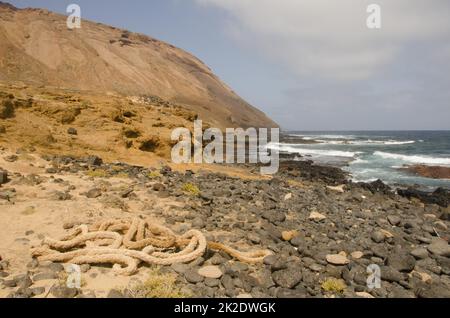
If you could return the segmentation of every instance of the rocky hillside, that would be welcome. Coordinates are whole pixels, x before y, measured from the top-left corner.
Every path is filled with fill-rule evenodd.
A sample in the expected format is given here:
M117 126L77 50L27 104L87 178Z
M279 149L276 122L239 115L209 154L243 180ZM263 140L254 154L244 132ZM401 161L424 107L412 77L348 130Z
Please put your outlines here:
M263 113L244 101L227 86L204 64L194 56L174 46L144 35L93 22L83 20L81 29L69 30L66 25L66 16L39 9L18 9L8 4L0 2L0 81L9 83L17 82L35 86L51 86L62 89L88 90L97 92L113 92L128 96L152 95L183 106L198 114L201 118L218 127L272 127L277 125Z

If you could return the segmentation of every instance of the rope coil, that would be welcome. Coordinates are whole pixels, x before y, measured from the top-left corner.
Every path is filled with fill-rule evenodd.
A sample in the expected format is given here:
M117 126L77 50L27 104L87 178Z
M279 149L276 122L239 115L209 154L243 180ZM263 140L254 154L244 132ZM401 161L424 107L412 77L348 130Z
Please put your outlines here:
M208 242L202 232L192 229L181 235L176 234L165 226L146 220L135 218L131 220L108 220L89 226L83 224L75 228L69 233L59 239L45 238L41 246L32 250L32 256L41 261L48 261L77 264L113 264L113 271L118 274L125 275L131 275L136 272L140 263L145 263L151 265L171 265L177 263L189 263L200 257L206 252L207 248L218 251L223 251L238 260L248 263L260 263L264 258L273 253L267 250L259 250L248 252L243 252L217 242Z

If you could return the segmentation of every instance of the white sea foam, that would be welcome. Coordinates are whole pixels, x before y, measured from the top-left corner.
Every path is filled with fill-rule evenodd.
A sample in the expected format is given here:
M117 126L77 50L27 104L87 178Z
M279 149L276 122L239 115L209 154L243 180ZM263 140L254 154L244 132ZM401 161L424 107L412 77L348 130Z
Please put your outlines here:
M374 155L387 159L401 160L410 163L422 164L431 165L450 165L450 158L431 157L427 156L411 155L404 155L400 154L377 151Z
M412 144L416 142L412 140L407 141L387 140L370 140L372 139L364 140L332 140L316 139L317 142L333 145L341 145L358 146L362 146L366 145L371 146L376 146L395 145L399 145Z
M280 144L282 143L276 144L272 143L268 145L268 148L291 153L297 153L303 155L329 156L330 157L345 157L352 158L361 153L361 152L340 151L336 150L326 150L316 149L296 148L291 145L287 144Z
M409 144L413 144L416 142L414 141L388 141L383 144L388 145L398 145Z
M355 136L351 135L311 135L293 134L289 134L289 136L295 137L299 137L305 140L309 140L328 139L336 139L351 140L355 138Z
M351 162L351 164L364 164L369 162L368 160L360 159L362 158L357 158L357 159Z

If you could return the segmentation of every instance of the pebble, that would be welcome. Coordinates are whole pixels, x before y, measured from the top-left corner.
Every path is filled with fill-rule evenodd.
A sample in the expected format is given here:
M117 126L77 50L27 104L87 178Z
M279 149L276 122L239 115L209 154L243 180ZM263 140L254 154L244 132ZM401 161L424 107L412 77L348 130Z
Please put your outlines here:
M280 270L272 273L272 278L273 280L278 286L289 289L294 287L299 284L302 278L302 276L301 271L297 268L287 268L289 269Z
M163 185L165 184L159 183L155 183L152 187L153 190L159 192L163 191L167 188Z
M260 237L258 235L251 233L250 232L247 236L247 237L251 242L255 244L259 244L261 241Z
M353 259L359 259L363 257L364 255L364 253L360 251L355 251L350 254Z
M57 279L58 277L58 275L54 272L40 272L42 273L35 274L33 277L33 281L35 282L43 280L50 280Z
M9 280L3 280L2 284L6 287L12 288L17 286L17 284L15 280L13 279Z
M391 215L387 217L388 220L391 225L395 226L399 225L401 221L400 217L393 215Z
M388 256L386 260L386 264L391 267L398 271L403 272L411 272L414 268L416 263L415 258L411 255L404 253L394 252L394 253Z
M46 288L41 286L39 287L30 288L31 293L35 296L37 296L43 294L45 292Z
M290 242L293 246L300 247L304 246L305 244L305 239L300 236L297 236L293 238Z
M189 268L189 266L185 264L179 263L175 263L171 265L171 268L176 272L180 274L182 274L186 272Z
M344 193L345 191L344 189L345 185L341 185L337 186L327 186L327 190L328 189L335 192L340 193Z
M59 298L73 298L78 295L78 290L74 288L70 288L66 286L62 285L58 285L60 286L55 286L51 288L50 292L54 297Z
M218 253L217 253L213 255L214 256L210 258L209 261L212 265L219 265L225 263L227 260Z
M411 251L411 255L417 259L425 259L429 257L429 255L427 249L423 248L418 248Z
M82 273L86 273L87 272L91 269L91 266L88 264L82 264L81 266L80 264L80 269Z
M220 285L220 281L219 279L211 278L205 278L204 283L206 286L211 287L216 287Z
M450 249L449 245L445 240L438 238L434 239L433 239L431 244L427 247L428 251L435 255L447 257L450 257Z
M374 296L366 292L355 292L355 295L362 298L375 298Z
M281 236L282 234L282 239L285 241L289 241L293 239L294 237L298 236L298 232L294 230L290 231L282 231Z
M263 263L266 265L271 265L275 264L276 261L277 263L277 256L273 254L267 256L263 259Z
M41 264L41 267L44 267L50 269L52 271L56 272L60 272L64 270L64 266L63 265L59 263L50 262L47 264Z
M203 281L204 280L204 276L200 275L197 270L192 269L188 269L184 274L185 279L190 283L198 283Z
M101 190L97 188L92 188L94 189L90 189L86 194L86 197L91 199L100 197L102 195L102 191Z
M448 226L442 221L436 221L435 223L434 221L434 226L437 230L446 231L448 230Z
M115 289L113 289L109 291L106 297L107 298L113 298L117 299L121 298L125 298L125 297L122 292L119 291Z
M325 256L328 263L335 265L345 265L350 263L346 256L339 254L330 254Z
M380 268L381 272L381 279L390 282L400 282L404 280L404 275L398 271L389 266L383 266Z
M209 278L213 278L217 279L221 277L223 274L219 267L217 266L212 265L210 266L205 266L201 268L198 270L198 274L204 277Z
M326 216L320 213L314 211L312 212L311 212L309 216L309 220L316 221L314 222L319 222L325 220L326 218Z
M384 241L385 239L385 235L380 231L374 231L371 235L371 239L376 243L380 243Z

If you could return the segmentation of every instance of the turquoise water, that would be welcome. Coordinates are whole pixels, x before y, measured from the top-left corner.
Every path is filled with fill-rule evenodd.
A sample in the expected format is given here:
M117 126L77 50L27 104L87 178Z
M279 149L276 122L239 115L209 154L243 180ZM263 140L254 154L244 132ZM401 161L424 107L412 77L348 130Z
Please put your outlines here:
M437 180L428 178L419 177L400 170L397 168L407 165L421 164L435 166L450 166L450 131L365 131L329 132L325 131L317 132L290 131L285 133L295 139L288 143L281 143L275 146L280 150L298 154L321 163L344 164L343 168L351 173L353 180L367 182L380 179L389 184L418 185L429 188L443 187L450 188L450 179ZM306 140L313 140L320 143L314 144L295 143L296 137Z

